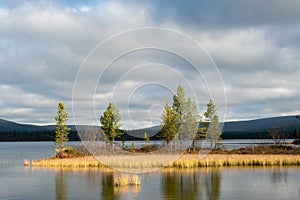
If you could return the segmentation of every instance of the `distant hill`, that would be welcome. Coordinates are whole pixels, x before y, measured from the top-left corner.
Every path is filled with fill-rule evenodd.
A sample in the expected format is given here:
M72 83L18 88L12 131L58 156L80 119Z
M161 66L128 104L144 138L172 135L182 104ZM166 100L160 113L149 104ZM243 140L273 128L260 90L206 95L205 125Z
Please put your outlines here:
M265 118L245 121L227 122L224 123L222 136L224 139L241 138L248 138L252 139L268 138L269 136L269 130L273 127L277 128L285 132L286 134L289 138L293 137L293 133L296 128L300 128L300 120L295 117L297 116L282 116L284 117L279 117Z
M297 116L285 116L281 117L265 118L259 119L244 121L242 121L226 122L223 129L224 132L233 131L259 131L263 130L263 131L267 130L271 127L273 126L278 127L291 127L289 126L295 127L299 127L300 125L300 120L295 117Z
M224 124L222 136L223 139L240 139L244 138L252 139L269 138L269 131L271 127L275 127L285 131L289 138L293 137L293 133L296 128L300 128L300 120L295 117L297 116L286 116L280 117L267 118L252 120L245 121L225 122ZM55 133L55 125L40 126L28 124L21 124L14 122L2 119L0 119L0 141L53 141ZM157 134L161 128L158 125L153 127L136 130L128 130L122 137L128 140L133 140L143 138L145 132L153 139L158 139ZM92 126L79 125L81 126L70 125L71 131L69 137L71 141L77 141L81 139L78 137L76 128L83 129L89 128Z
M297 116L285 116L281 117L264 118L251 120L237 121L231 121L223 123L222 136L223 139L258 139L269 138L269 130L273 127L280 129L282 131L284 131L289 138L293 137L293 133L296 128L300 128L300 120L295 117ZM149 131L155 132L159 131L160 127L156 126L154 127L148 128L141 130L136 130L137 133L141 134Z
M0 119L0 141L54 141L55 135L55 125L37 126L38 125L26 124L21 124L14 122L2 119ZM79 141L80 139L77 133L76 127L74 125L70 125L71 130L70 133L69 137L70 141ZM84 129L90 126L78 126L79 129Z
M34 131L32 132L43 130L45 130L45 127L42 127L34 125L20 124L15 122L9 121L2 119L0 119L0 132L29 132Z

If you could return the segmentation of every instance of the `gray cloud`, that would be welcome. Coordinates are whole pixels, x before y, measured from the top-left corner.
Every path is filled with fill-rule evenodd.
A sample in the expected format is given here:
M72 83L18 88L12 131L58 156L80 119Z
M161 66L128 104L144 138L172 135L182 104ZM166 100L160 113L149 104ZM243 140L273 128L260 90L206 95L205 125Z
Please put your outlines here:
M292 114L296 113L299 106L300 48L299 44L300 26L300 1L273 1L230 1L222 2L212 1L208 2L200 1L137 1L125 2L110 1L86 3L81 1L72 2L58 1L51 3L41 1L17 3L13 1L0 7L0 105L1 117L27 123L53 123L56 110L56 103L61 99L65 101L72 121L72 95L73 85L78 70L91 49L112 35L133 28L151 26L171 28L182 32L196 39L208 52L218 67L223 78L227 95L227 119L243 119ZM97 123L100 114L106 107L109 100L113 98L122 113L124 127L129 123L128 128L153 125L159 123L160 111L166 100L172 101L172 94L176 89L178 83L185 84L188 96L193 96L193 92L197 92L200 111L203 112L211 91L217 102L222 100L222 88L217 80L213 81L217 77L206 56L197 46L186 42L183 37L171 36L162 34L158 35L146 31L131 38L120 38L93 57L89 57L90 70L78 72L85 73L80 83L74 104L79 111L76 117L83 123ZM181 55L187 55L191 61L202 60L201 74L197 74L194 68L181 57L170 53L156 50L144 50L133 52L117 60L105 73L98 86L94 83L106 66L98 64L117 55L127 48L143 44L147 46L147 42L143 43L144 39L167 49L175 46ZM95 100L96 113L88 116L89 110L95 106L90 104ZM160 87L152 83L163 83L167 88ZM222 102L218 102L220 112L224 109ZM130 117L135 120L135 125L130 124ZM147 65L138 69L131 70L140 65ZM164 64L167 68L152 63ZM144 82L152 84L142 86ZM209 84L209 88L205 85L206 80ZM192 85L190 89L188 82ZM187 82L182 77L187 78Z
M219 1L215 0L207 2L208 1L182 1L178 0L172 1L162 1L156 0L154 1L147 1L147 7L151 12L154 19L158 21L166 21L173 20L181 25L181 26L188 27L192 26L192 29L203 28L221 29L232 28L246 28L248 27L281 25L286 26L298 24L300 9L300 2L296 0L280 1L282 0L270 0L262 1L258 0L250 1L236 1L232 0L228 1ZM135 4L139 2L141 4L145 4L145 2L134 1Z

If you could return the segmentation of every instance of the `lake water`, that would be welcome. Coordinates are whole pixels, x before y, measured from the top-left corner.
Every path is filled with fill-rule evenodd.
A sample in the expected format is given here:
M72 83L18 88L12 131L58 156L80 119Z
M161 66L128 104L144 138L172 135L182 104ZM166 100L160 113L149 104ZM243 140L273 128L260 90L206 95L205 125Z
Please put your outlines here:
M222 149L230 150L237 149L245 147L250 147L262 145L273 145L274 143L275 142L271 139L229 139L227 140L221 140L219 146ZM199 147L203 147L210 148L210 143L208 142L203 143L201 140L195 142L195 145ZM145 144L145 142L143 141L134 141L135 146L138 148ZM162 146L164 142L162 141L151 141L151 144L161 145ZM126 141L125 144L126 147L130 148L132 144L133 141ZM290 143L294 141L294 139L286 139L284 142ZM121 142L117 142L115 143L119 146L121 146ZM189 141L189 144L191 144L191 141ZM291 145L296 147L298 147L295 145Z
M23 159L29 160L45 158L53 155L54 142L10 142L8 143L0 143L0 199L121 199L141 199L145 200L162 199L209 199L213 200L250 199L300 199L300 167L234 168L216 168L184 170L170 170L158 171L139 175L141 178L141 187L114 187L112 183L115 172L102 171L97 169L85 170L65 170L44 168L32 168L23 166Z

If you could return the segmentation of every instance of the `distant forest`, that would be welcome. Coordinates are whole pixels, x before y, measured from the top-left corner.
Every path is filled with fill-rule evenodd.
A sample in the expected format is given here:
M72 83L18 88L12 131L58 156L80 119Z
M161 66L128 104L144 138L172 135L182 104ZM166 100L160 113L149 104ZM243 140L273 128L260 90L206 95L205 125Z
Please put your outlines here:
M46 131L26 132L17 132L15 131L11 132L0 132L0 142L7 141L54 141L55 135L55 131ZM224 139L271 139L269 132L258 132L238 131L232 132L223 132L221 136L223 140ZM123 140L128 141L145 140L143 138L145 131L137 130L132 130L130 131L124 131L124 134L115 140L119 141ZM160 140L160 132L148 130L146 134L151 135L150 140ZM76 131L71 131L69 135L69 141L81 141ZM294 138L294 130L287 130L285 135L287 139ZM131 136L135 135L138 137Z

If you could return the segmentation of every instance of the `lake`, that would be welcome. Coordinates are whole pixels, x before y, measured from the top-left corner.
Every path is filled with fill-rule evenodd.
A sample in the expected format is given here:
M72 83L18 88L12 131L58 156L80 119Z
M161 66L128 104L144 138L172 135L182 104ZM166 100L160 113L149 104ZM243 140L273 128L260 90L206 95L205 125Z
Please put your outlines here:
M245 147L250 147L262 145L273 145L274 143L275 142L271 139L230 139L226 140L221 140L219 143L219 147L222 149L230 150L237 149ZM130 148L132 143L133 142L137 148L139 148L143 145L145 145L145 143L144 141L126 141L124 146ZM210 148L210 143L208 142L204 143L200 140L195 142L195 145L199 147L203 147ZM151 141L151 144L154 144L162 146L164 142L165 141ZM294 141L294 139L287 139L283 141L289 143L290 143ZM121 146L121 142L120 141L116 141L118 142L114 142L119 146ZM297 147L297 145L293 145L291 146ZM191 144L191 141L188 143Z
M0 144L0 199L121 199L141 199L145 200L162 199L210 199L214 200L248 199L300 199L300 167L267 167L263 168L259 167L245 168L219 168L180 170L163 170L139 175L141 179L141 187L113 187L113 177L117 172L96 169L84 170L66 170L43 168L32 168L23 166L23 159L29 160L45 158L53 155L54 142L9 142Z

